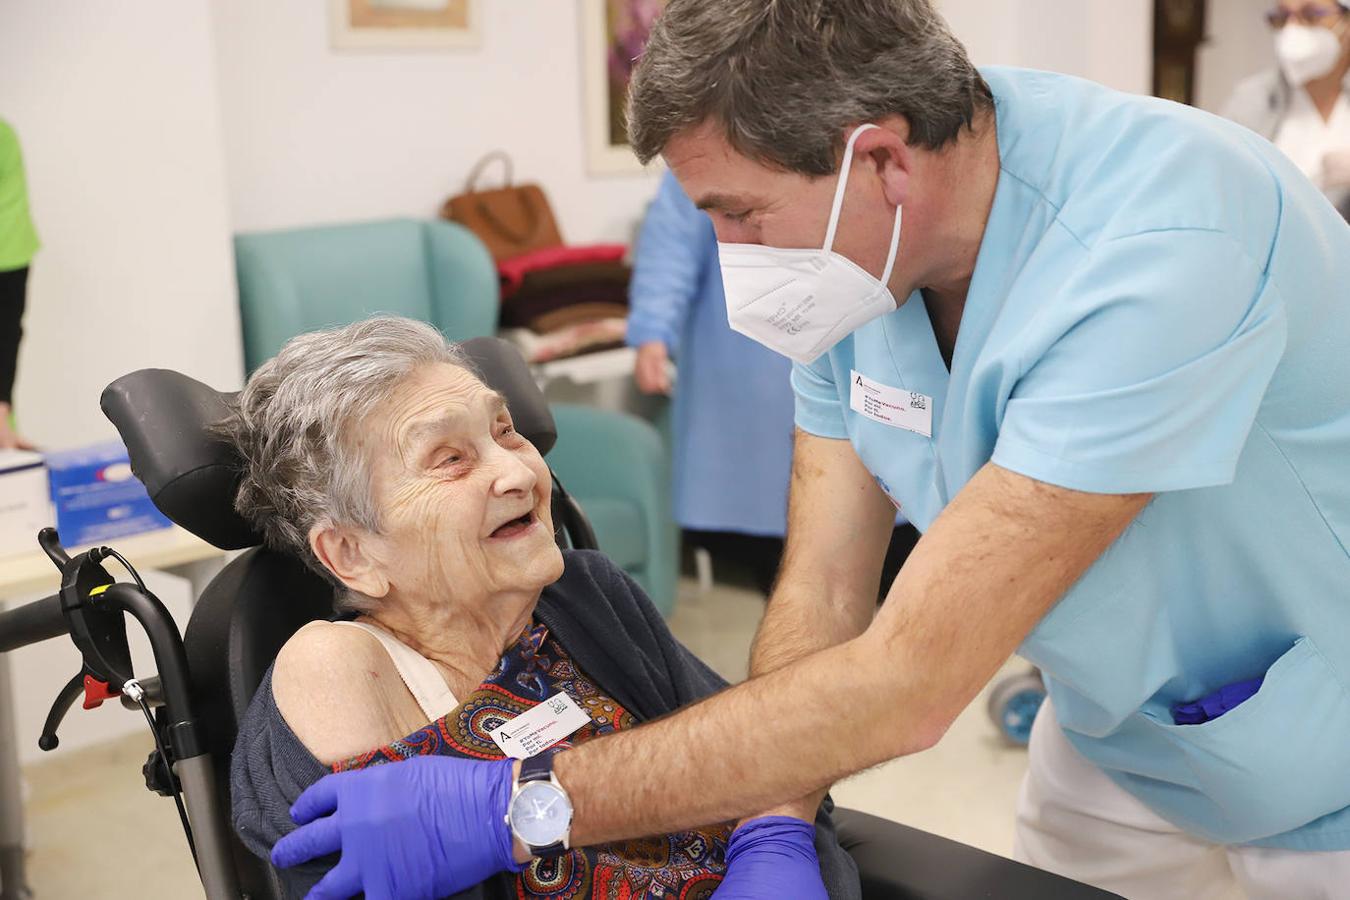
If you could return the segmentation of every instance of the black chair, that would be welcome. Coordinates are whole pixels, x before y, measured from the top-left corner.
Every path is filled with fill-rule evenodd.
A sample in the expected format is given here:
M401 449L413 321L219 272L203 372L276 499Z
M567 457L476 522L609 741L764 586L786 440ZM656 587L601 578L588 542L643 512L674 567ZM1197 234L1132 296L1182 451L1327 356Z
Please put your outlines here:
M228 810L230 757L239 724L265 672L287 639L306 622L332 616L333 589L298 560L258 546L259 538L231 508L238 477L238 456L210 430L225 412L225 396L175 371L145 370L121 378L105 391L101 405L126 442L134 470L162 511L180 525L222 549L251 548L227 565L199 597L184 636L192 699L204 729L219 795ZM881 900L995 897L1095 900L1115 896L948 840L858 812L838 810L841 842L860 864L866 897ZM557 439L551 415L521 356L504 341L481 337L462 344L487 383L507 396L517 429L546 454ZM198 853L228 853L243 895L254 900L275 900L284 896L272 867L249 852L227 827L229 850L200 848ZM582 512L555 481L554 516L562 546L593 547L596 543Z

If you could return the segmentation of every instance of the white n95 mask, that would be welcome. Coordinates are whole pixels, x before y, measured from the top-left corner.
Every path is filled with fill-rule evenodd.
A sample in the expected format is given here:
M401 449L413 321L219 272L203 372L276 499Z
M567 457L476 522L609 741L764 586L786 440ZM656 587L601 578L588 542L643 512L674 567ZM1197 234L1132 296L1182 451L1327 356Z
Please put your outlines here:
M1332 29L1289 22L1280 30L1275 41L1276 54L1282 71L1293 86L1300 87L1331 72L1340 58L1342 49L1338 33Z
M832 249L857 136L876 125L863 124L849 138L840 171L825 240L822 249L787 249L748 244L719 243L718 248L730 328L799 363L811 363L852 331L896 308L896 301L886 286L895 263L903 212L897 207L887 260L880 280Z

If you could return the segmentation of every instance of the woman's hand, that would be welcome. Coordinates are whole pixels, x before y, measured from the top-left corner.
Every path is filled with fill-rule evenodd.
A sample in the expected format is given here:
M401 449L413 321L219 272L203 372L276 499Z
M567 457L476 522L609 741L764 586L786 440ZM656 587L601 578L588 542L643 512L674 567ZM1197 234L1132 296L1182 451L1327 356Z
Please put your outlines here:
M668 369L669 355L665 343L661 341L649 341L638 348L634 374L638 389L646 394L656 394L669 395L671 391L671 382Z
M768 900L772 898L792 897L796 900L827 900L828 896L821 875L814 843L815 830L813 824L791 816L767 816L746 821L731 835L726 856L727 873L721 885L714 893L714 900Z
M290 811L299 828L278 841L271 854L273 864L283 869L340 851L341 859L308 894L308 900L345 900L362 892L371 900L451 896L502 871L519 871L521 866L513 860L512 837L504 820L512 788L514 760L482 762L429 755L363 770L327 776L302 793Z

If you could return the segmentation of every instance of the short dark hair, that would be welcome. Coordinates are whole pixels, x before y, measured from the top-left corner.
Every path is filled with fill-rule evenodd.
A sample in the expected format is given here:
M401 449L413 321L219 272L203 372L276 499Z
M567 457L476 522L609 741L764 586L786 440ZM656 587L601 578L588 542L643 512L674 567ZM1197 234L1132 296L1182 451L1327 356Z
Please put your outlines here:
M644 164L660 154L676 133L709 120L719 123L730 145L745 156L775 167L816 177L836 171L846 128L890 115L903 115L910 125L909 143L933 150L945 146L974 121L977 111L992 107L992 93L930 0L672 0L656 24L632 78L628 109L629 140Z

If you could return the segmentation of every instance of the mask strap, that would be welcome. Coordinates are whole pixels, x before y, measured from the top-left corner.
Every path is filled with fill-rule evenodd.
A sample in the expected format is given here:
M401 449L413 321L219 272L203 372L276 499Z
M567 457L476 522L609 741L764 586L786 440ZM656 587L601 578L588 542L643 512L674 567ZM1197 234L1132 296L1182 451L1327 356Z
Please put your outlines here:
M856 140L865 131L877 128L875 124L865 123L857 128L848 139L836 189L824 244L822 249L827 253L831 250L837 229L847 182L850 171Z
M850 136L847 143L834 198L823 249L827 253L831 250L839 222L844 195L854 153L854 147L857 139L863 132L879 127L873 124L865 123L857 128ZM880 279L881 285L888 285L897 254L898 243L901 231L903 207L897 207L886 265Z
M897 255L898 242L900 237L902 220L903 207L897 205L897 209L886 264L880 279L880 283L889 289L889 281Z

